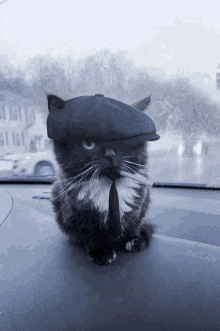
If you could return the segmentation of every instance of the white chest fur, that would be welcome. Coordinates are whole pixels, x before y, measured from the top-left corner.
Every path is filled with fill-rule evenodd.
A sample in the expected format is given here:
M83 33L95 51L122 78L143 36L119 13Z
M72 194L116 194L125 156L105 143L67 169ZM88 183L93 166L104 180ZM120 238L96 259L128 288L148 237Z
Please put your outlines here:
M109 199L110 189L112 182L111 180L105 177L101 177L97 182L90 186L90 181L86 181L82 182L82 186L77 198L80 202L84 199L89 199L92 203L95 208L101 212L108 212L109 204ZM134 204L134 197L137 197L137 193L134 189L139 187L138 183L128 178L122 178L116 180L116 186L119 198L120 217L122 218L125 212L131 211L131 207L126 204L126 202L130 204Z

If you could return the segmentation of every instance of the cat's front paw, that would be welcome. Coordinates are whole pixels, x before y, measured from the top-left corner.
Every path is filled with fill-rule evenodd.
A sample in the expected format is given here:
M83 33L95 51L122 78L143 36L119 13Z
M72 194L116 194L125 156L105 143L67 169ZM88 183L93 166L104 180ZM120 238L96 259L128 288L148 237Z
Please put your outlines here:
M101 265L102 266L107 265L113 262L116 258L116 256L117 256L115 251L107 247L102 247L104 248L98 248L95 250L90 252L90 257L92 258L92 262L95 264Z
M140 252L144 250L145 248L149 247L152 237L152 236L155 231L156 226L152 224L142 224L139 228L138 234L137 237L130 241L125 244L125 248L127 251L134 252Z
M146 241L144 239L140 238L136 238L131 241L126 243L125 248L127 251L134 252L140 252L145 249L148 245Z

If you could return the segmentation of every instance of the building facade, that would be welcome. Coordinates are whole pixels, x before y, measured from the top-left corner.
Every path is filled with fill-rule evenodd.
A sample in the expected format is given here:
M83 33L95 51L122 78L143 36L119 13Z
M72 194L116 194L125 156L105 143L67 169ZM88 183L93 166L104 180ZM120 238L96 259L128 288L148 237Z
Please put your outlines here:
M32 100L23 98L7 91L0 91L0 157L8 154L21 153L36 152L45 148L50 145L50 140L48 140L45 125L43 125L41 116L40 115L39 107L35 106Z

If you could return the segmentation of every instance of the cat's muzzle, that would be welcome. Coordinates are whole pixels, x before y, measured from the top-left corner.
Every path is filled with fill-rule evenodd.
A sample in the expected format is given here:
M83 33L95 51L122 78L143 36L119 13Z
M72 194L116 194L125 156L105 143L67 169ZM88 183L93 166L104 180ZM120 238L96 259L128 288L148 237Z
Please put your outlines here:
M112 168L107 167L109 168L105 168L100 172L100 176L105 176L112 180L115 180L121 178L120 172L120 168L118 167L110 167Z

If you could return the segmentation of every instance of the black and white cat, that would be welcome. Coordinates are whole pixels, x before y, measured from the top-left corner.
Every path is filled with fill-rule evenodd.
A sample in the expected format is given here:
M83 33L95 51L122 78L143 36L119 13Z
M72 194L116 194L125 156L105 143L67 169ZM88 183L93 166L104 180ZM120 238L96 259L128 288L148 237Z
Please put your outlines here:
M145 219L148 211L150 202L150 186L147 173L148 158L147 147L147 142L142 142L136 145L128 146L122 142L110 148L91 140L74 140L67 132L66 139L54 140L54 151L59 167L56 181L53 185L51 198L53 209L55 213L56 220L61 231L73 238L75 242L84 250L88 252L94 263L100 265L106 265L115 260L117 252L121 251L128 252L139 252L149 246L155 226ZM121 234L116 238L111 237L108 225L109 207L109 197L112 180L110 174L113 167L118 176L115 182L118 194L121 230ZM147 102L138 104L133 106L143 111L150 102L150 97Z

